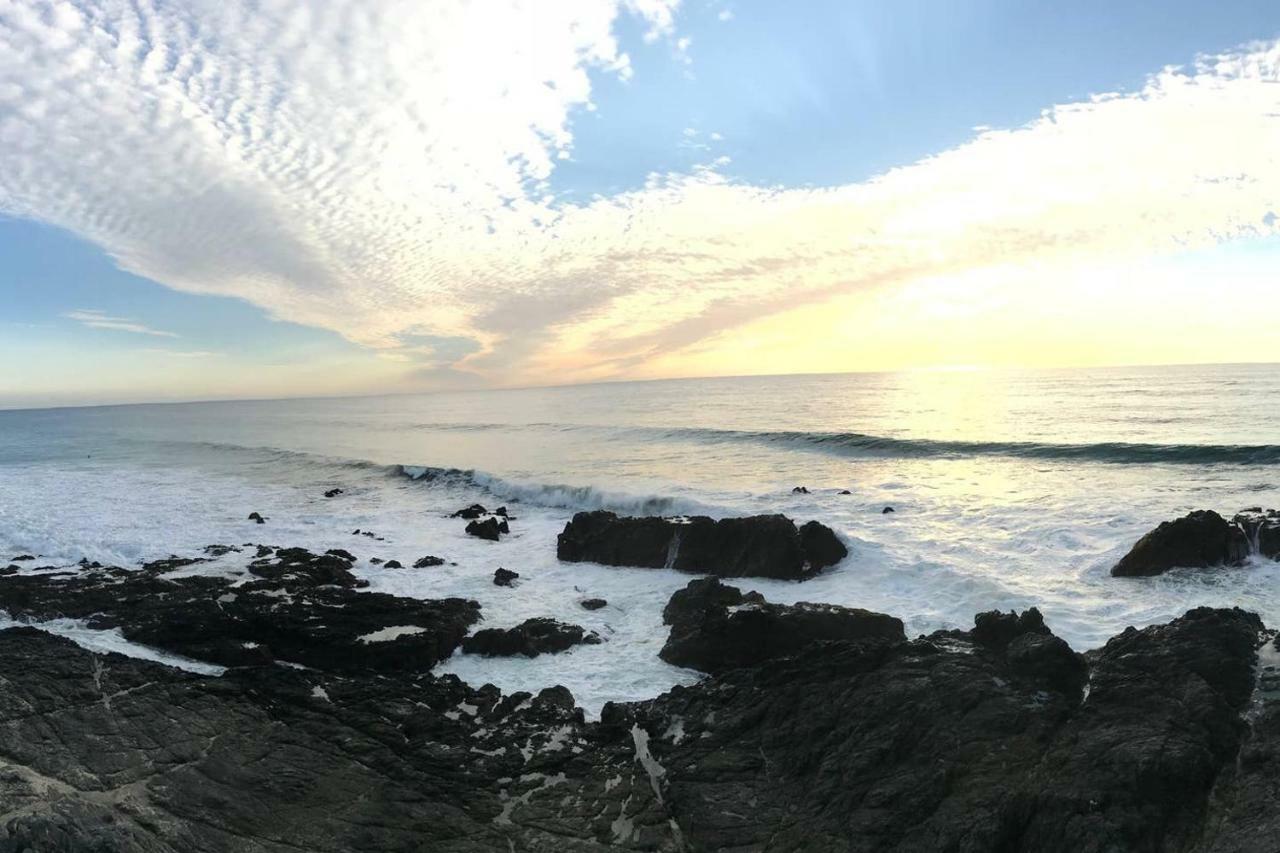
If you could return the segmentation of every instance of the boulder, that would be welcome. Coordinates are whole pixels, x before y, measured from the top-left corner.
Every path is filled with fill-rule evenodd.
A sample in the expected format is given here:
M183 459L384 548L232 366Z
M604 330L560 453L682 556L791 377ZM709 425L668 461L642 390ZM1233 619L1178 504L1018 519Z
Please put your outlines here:
M579 602L581 607L589 611L599 610L607 606L608 604L607 600L599 598L588 598Z
M460 518L470 520L478 519L488 514L487 509L482 505L478 504L474 504L457 511L451 514L450 518Z
M521 577L518 573L499 567L494 574L493 581L494 585L501 586L512 586L514 581Z
M265 524L266 519L259 513L255 511L250 513L247 520L254 521L259 524Z
M433 567L443 565L445 561L441 558L429 555L420 558L413 563L413 568L422 568Z
M492 656L507 656L522 655L532 658L540 654L561 652L579 644L597 644L603 642L598 635L579 626L560 622L550 618L531 618L509 629L483 629L464 639L461 648L464 653Z
M344 493L344 490L340 488L333 488L324 492L324 498L331 498L335 497Z
M392 559L384 563L384 568L393 569L397 569L404 568L402 564L399 560Z
M767 660L793 655L807 646L824 641L905 642L903 623L897 618L860 609L821 604L780 605L767 603L757 592L745 593L712 577L695 580L674 594L663 612L664 622L673 627L659 656L668 663L713 673L759 664Z
M882 514L888 514L895 513L894 507L890 506L886 506L881 510Z
M495 517L489 517L482 521L474 520L468 523L465 529L466 534L490 541L499 541L501 534L509 532L509 528L505 520L500 520Z
M578 512L557 539L557 556L568 562L590 561L606 565L674 569L688 572L709 573L722 577L763 577L802 580L846 557L848 551L831 530L813 521L799 529L783 514L714 520L700 515L691 518L621 517L608 511Z
M1161 574L1173 568L1203 568L1240 565L1249 555L1249 543L1242 529L1211 510L1198 510L1178 519L1164 522L1142 537L1133 547L1111 570L1111 575L1117 577L1153 576Z

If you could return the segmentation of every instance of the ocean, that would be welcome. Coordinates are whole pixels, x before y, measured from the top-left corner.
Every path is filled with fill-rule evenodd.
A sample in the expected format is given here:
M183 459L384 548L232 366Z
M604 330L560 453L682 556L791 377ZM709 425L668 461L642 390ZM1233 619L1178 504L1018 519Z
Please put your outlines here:
M607 642L530 660L456 655L438 667L477 685L490 681L507 691L565 684L592 715L607 701L648 698L699 675L661 662L662 606L690 577L670 571L561 564L555 557L555 536L576 510L606 508L625 514L784 514L831 525L849 544L849 558L809 582L731 581L779 602L820 601L869 608L903 618L909 635L970 624L977 611L1039 607L1053 631L1082 651L1126 628L1165 621L1196 605L1242 606L1280 627L1280 564L1262 560L1236 570L1180 571L1149 579L1113 579L1108 569L1147 529L1190 510L1280 505L1280 366L1228 366L1025 371L978 370L673 380L549 388L353 398L226 402L0 411L0 566L19 553L40 554L34 565L69 564L82 558L126 566L169 555L198 556L208 544L258 544L350 549L372 590L419 597L465 596L482 603L485 627L504 627L533 616L551 616L596 630ZM513 533L496 544L468 537L449 513L473 502L509 508ZM121 638L67 624L55 626L88 646L130 650ZM440 568L388 569L368 563L370 556L410 563L428 553L450 561ZM186 572L225 573L242 568L250 554L232 554ZM495 587L491 576L499 565L521 574L518 587ZM590 613L577 603L587 597L606 598L610 606ZM261 526L246 519L255 510L270 520Z

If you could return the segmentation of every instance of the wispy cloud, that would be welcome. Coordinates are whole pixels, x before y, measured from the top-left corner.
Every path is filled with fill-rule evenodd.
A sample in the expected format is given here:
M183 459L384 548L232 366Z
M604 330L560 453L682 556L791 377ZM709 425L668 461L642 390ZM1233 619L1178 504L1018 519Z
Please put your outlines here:
M62 315L91 328L126 332L159 337L174 338L180 337L175 333L151 328L130 318L112 316L93 309L79 309Z
M566 0L557 3L371 2L336 0L319 16L304 2L156 4L103 0L52 3L0 0L0 211L57 224L103 245L128 269L182 290L243 297L283 319L333 329L355 342L418 360L405 332L455 342L445 349L456 365L507 383L623 375L660 353L695 346L758 317L856 290L1012 264L1129 256L1276 232L1280 198L1280 46L1270 41L1153 74L1139 90L1055 106L1025 127L979 131L969 143L862 183L816 188L759 187L726 177L714 162L681 174L655 174L639 190L578 204L557 203L546 182L559 158L573 151L573 113L591 104L591 73L627 75L631 65L613 35L618 15L639 14L654 39L676 38L675 0ZM91 326L170 336L129 320L97 314Z
M203 359L223 356L222 352L203 350L177 350L165 348L144 348L136 351L150 356L184 359Z

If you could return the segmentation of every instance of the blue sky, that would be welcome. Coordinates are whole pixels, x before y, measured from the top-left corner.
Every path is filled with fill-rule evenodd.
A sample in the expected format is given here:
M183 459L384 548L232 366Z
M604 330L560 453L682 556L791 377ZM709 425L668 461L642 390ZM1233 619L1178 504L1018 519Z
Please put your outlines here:
M1185 245L1188 269L1247 269L1259 282L1275 267L1272 160L1274 97L1265 93L1280 26L1280 8L1269 2L811 2L570 3L532 19L469 21L466 13L397 21L338 2L329 19L263 20L248 8L161 4L153 21L113 0L54 6L21 0L0 11L0 106L0 194L0 405L359 392L821 367L805 361L809 321L784 320L798 306L838 306L842 323L826 333L857 335L862 311L909 311L908 295L932 287L961 303L1012 281L1051 262L1060 291L1080 276L1143 262L1171 282ZM1043 194L1065 210L1023 235L1017 211L974 215L992 229L957 242L937 211L965 211L971 187L934 199L915 187L956 179L936 163L903 174L893 194L873 178L957 150L958 171L1001 168L995 142L971 145L984 129L1024 128L1058 105L1091 104L1098 93L1132 95L1125 108L1091 110L1081 140L1195 119L1194 87L1151 82L1170 64L1199 87L1232 85L1223 138L1198 140L1136 180L1180 196L1179 182L1231 170L1233 144L1251 192L1194 200L1185 214L1122 245L1095 235L1067 260L1054 253L1081 233L1089 204L1104 223L1116 206L1105 187L1048 186ZM1044 125L1020 135L1003 162L1051 172L1054 164ZM916 263L928 248L863 264L859 248L904 228L912 242L951 255ZM981 356L999 364L1045 364L1043 355L1019 353L1013 320L991 329L1009 345ZM1217 348L1207 339L1201 360L1271 360L1275 349ZM1245 71L1198 72L1189 65L1201 54L1231 54ZM898 361L842 361L835 369L924 366L905 348ZM1085 175L1113 168L1102 145L1071 165ZM348 16L367 15L368 40L344 36ZM1107 351L1063 351L1066 363L1107 361ZM1131 222L1148 223L1164 203L1156 191ZM1143 118L1140 111L1180 98L1188 105ZM787 238L788 228L819 215L821 241L808 227ZM130 29L151 29L155 41L127 45ZM752 228L782 241L765 252ZM993 176L993 197L1012 180ZM951 281L982 281L962 292ZM705 224L724 217L723 234Z

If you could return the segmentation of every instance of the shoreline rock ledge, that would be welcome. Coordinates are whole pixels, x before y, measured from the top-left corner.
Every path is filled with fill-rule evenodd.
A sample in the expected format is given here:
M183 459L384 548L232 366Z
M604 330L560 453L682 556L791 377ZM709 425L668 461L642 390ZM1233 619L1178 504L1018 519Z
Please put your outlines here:
M609 511L577 512L557 538L557 557L565 562L590 562L619 567L663 568L722 577L757 577L802 581L847 557L848 550L831 529L813 520L798 526L787 516L778 514L714 520L705 516L681 517L621 517Z
M232 667L215 677L115 654L96 654L31 626L0 630L0 853L255 853L431 850L435 853L757 851L800 853L907 851L1273 853L1280 829L1280 650L1257 616L1240 610L1199 608L1163 625L1127 629L1101 648L1079 655L1053 634L1037 612L979 614L973 628L902 640L892 617L879 617L885 637L833 639L770 649L756 665L737 665L649 700L609 705L590 723L564 686L509 694L427 671L479 614L470 601L422 602L358 590L341 566L297 548L255 567L242 579L171 576L172 559L152 571L86 566L0 577L0 604L13 615L42 620L72 615L157 647ZM672 621L761 606L760 600L710 579L672 600Z

